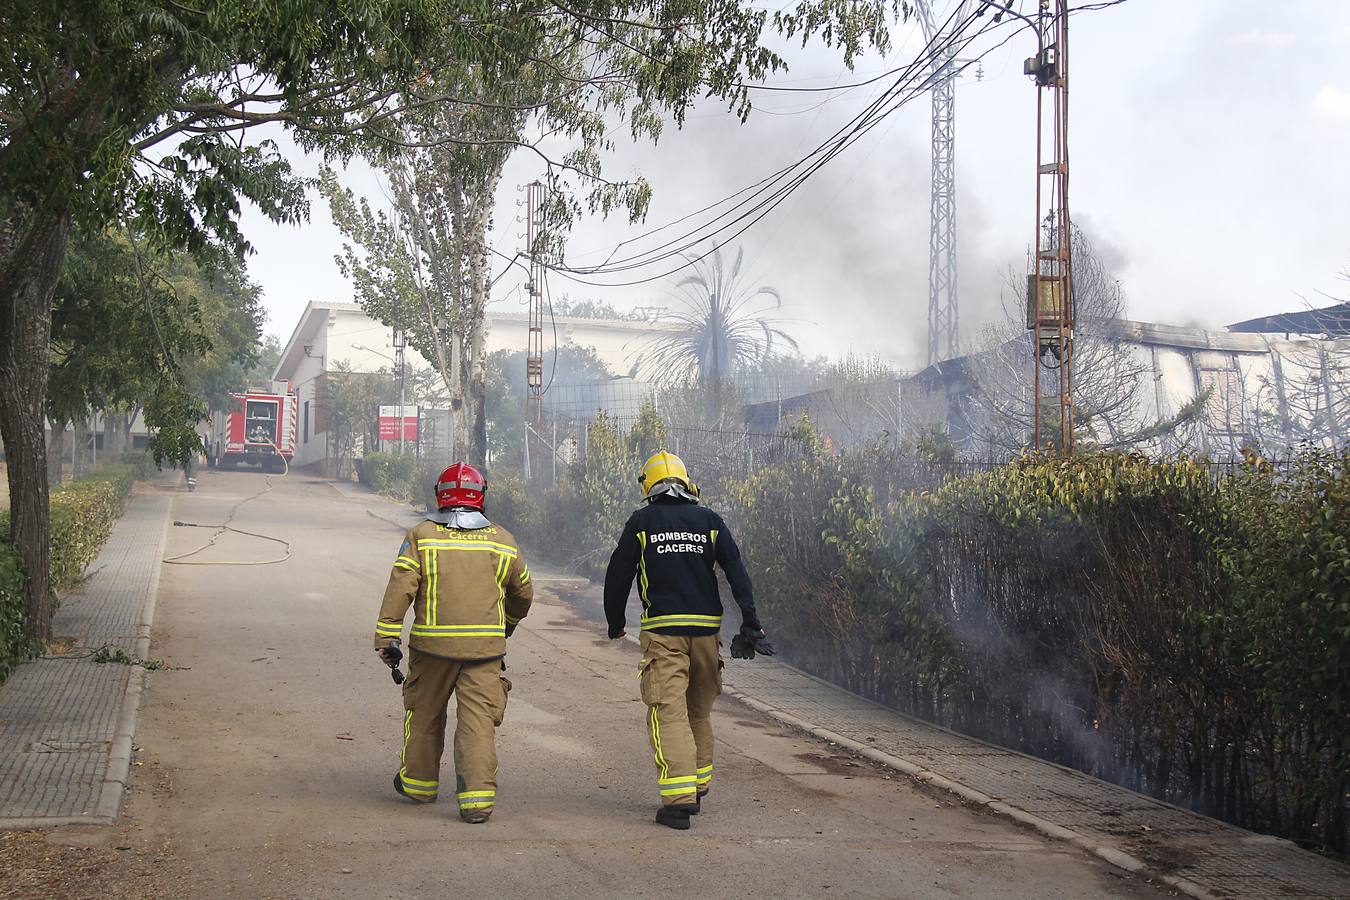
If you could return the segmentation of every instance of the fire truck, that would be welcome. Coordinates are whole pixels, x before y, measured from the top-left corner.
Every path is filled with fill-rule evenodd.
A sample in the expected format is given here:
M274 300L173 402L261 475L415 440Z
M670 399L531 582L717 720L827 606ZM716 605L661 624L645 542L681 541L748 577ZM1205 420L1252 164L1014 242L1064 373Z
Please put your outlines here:
M214 412L211 421L211 437L207 447L208 466L230 468L243 464L260 466L264 471L283 471L294 455L298 413L298 397L288 382L272 382L267 388L251 388L243 392L230 395L233 401L231 410Z

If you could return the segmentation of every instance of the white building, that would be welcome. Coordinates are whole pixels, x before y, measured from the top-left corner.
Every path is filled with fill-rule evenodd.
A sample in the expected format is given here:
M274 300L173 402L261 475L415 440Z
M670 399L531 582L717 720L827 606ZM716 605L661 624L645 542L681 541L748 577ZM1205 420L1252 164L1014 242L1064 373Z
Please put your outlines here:
M394 368L393 329L370 317L357 304L309 302L284 349L271 378L289 382L297 393L300 410L294 465L303 466L322 461L330 457L330 434L315 397L321 376L341 364L355 372L375 372ZM559 316L545 324L544 347L553 347L555 322L557 344L589 345L612 372L624 373L631 369L645 342L671 326L640 321L595 319ZM487 351L524 349L527 345L528 318L525 313L488 313L486 343ZM431 363L410 347L405 352L406 365L412 370L431 368Z
M1310 313L1308 324L1277 316L1279 328L1261 326L1262 320L1237 324L1222 332L1162 324L1127 321L1114 322L1105 336L1111 348L1142 381L1123 417L1142 423L1169 421L1200 397L1207 398L1202 415L1190 426L1156 436L1137 445L1139 450L1167 454L1195 451L1216 459L1235 458L1248 445L1279 453L1306 441L1328 447L1345 446L1350 437L1350 339L1343 339L1344 330L1328 329ZM981 403L980 355L944 360L916 374L905 386L913 403L926 406L924 419L944 426L967 454L989 453L979 436L992 430L986 405ZM924 396L941 399L933 405Z

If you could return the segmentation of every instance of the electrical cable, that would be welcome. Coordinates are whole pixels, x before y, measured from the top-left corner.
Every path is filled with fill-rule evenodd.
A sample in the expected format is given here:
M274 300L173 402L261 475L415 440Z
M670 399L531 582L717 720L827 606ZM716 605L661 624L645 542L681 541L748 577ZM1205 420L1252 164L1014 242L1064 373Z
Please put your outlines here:
M554 266L555 270L572 281L595 286L617 286L641 284L661 279L697 262L711 253L710 249L696 256L685 256L685 262L667 271L648 277L625 282L593 281L578 277L575 273L606 274L649 266L684 252L704 240L714 237L720 232L744 222L734 233L721 239L724 243L742 234L776 207L809 177L872 129L882 120L927 89L928 77L913 87L914 71L924 60L916 59L910 66L911 71L872 103L866 110L805 158L764 180L777 181L786 173L808 162L808 167L803 171L792 174L786 183L757 201L739 216L680 247L664 253L657 253L682 239L677 238L644 254L638 254L618 264L585 269ZM991 23L965 40L966 45L995 26ZM980 57L1006 44L1020 30L1020 27ZM978 62L978 58L963 63L958 72ZM708 226L727 215L730 211L713 219ZM695 235L695 231L685 234L686 238ZM902 96L897 92L908 89Z
M947 29L956 15L955 10L910 63L891 71L902 71L906 72L879 97L873 100L867 107L804 157L725 197L660 226L616 244L605 261L598 266L585 268L559 266L554 268L561 273L599 274L602 270L615 266L614 256L623 247L652 236L729 203L745 194L758 191L766 185L774 182L820 153L852 125L867 118L907 81L912 80L913 72L932 64L927 58L943 48L933 44L940 36L945 43L952 43L976 16L968 16L957 28ZM645 255L653 253L697 233L697 228L669 242L618 262L631 262ZM735 209L717 215L706 225L711 225ZM699 238L674 253L678 253L704 239Z
M287 561L292 556L292 546L289 541L265 534L235 528L230 525L238 512L245 504L273 490L272 475L266 475L265 488L233 505L223 524L204 524L181 521L173 521L175 527L213 528L217 530L206 543L191 551L162 559L164 564L207 566L211 565L236 566L272 565ZM273 559L263 560L189 560L194 556L212 547L225 534L230 532L281 544L285 547L284 555ZM275 442L269 439L268 443L275 449L283 464L283 471L280 477L286 477L289 473L288 461Z
M778 171L732 197L760 188L766 184L775 185L762 197L752 198L744 212L724 224L715 224L735 212L736 208L723 212L705 224L659 246L619 261L584 269L561 266L551 267L571 280L582 283L606 286L643 283L666 277L706 256L711 250L694 257L686 257L686 262L667 272L630 282L597 282L575 277L576 274L610 274L649 266L683 253L699 243L750 219L723 242L738 236L779 204L809 177L889 115L927 89L931 76L927 72L920 84L914 84L921 69L930 63L927 52L915 58L906 68L906 73L865 109L804 158ZM948 35L944 22L944 44L950 44L962 39L962 33L975 17L970 16ZM952 55L983 34L999 26L989 22L952 51ZM723 200L706 207L705 212L727 201ZM971 60L962 65L962 70L978 60ZM707 234L699 235L699 230L709 229ZM931 40L927 46L931 50L934 44Z

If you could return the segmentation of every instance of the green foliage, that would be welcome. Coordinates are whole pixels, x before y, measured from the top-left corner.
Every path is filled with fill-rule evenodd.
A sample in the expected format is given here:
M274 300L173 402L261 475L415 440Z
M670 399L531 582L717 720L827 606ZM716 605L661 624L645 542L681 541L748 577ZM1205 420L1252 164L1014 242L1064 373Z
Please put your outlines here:
M181 253L147 254L123 232L79 234L70 247L52 311L51 360L48 399L48 415L56 422L84 421L94 410L142 410L155 435L150 450L157 460L184 461L198 446L193 427L207 404L221 408L229 391L243 388L245 368L253 363L263 314L258 287L247 280L241 261L228 259L203 266Z
M545 538L544 531L546 519L542 507L531 498L521 475L517 472L509 470L496 470L489 477L488 491L486 495L485 513L493 522L500 523L518 539L528 545L530 550L537 552L542 549Z
M41 648L32 641L25 626L26 614L26 604L24 591L26 580L19 555L9 543L0 543L0 684L16 666L40 652Z
M592 299L582 300L574 300L564 297L551 301L552 310L555 315L579 318L638 321L646 321L646 317L638 313L618 311L611 302Z
M521 467L525 393L525 351L498 350L488 355L486 362L486 396L488 443L495 469ZM555 350L546 350L542 356L545 381L559 386L593 383L611 379L613 375L592 347L563 343ZM545 404L550 403L550 395L545 393Z
M557 550L578 572L591 576L601 573L626 520L640 499L636 478L641 463L633 446L614 420L602 413L588 428L587 453L579 462L569 467L557 486L545 499L546 519L552 523L566 523L557 536Z
M884 446L835 456L808 438L802 458L768 467L728 489L729 517L752 571L766 626L796 662L867 695L963 731L1061 762L1244 825L1344 849L1347 841L1346 787L1350 782L1350 458L1307 449L1287 473L1256 467L1219 477L1206 462L1156 462L1131 454L1026 457L1009 465L960 478L945 448L922 437L915 448Z
M93 562L122 512L123 503L135 480L145 469L146 454L135 454L136 461L105 466L88 476L51 490L51 583L56 590L69 589L80 583L88 566ZM24 589L27 581L18 555L9 543L0 543L0 682L18 664L42 650L29 639L25 626L26 608ZM0 533L8 534L8 511L0 514Z
M418 495L419 468L417 459L411 452L402 453L366 453L357 466L361 482L379 492L399 499L410 500Z
M115 648L105 644L97 648L92 657L93 661L98 664L115 664L141 667L149 671L162 670L168 668L166 663L161 659L145 659L129 653L121 647Z
M682 305L664 317L673 330L651 340L637 362L640 370L669 385L694 385L706 395L710 421L722 411L722 396L729 380L735 373L756 369L779 353L779 346L795 352L797 343L764 314L782 306L782 299L776 288L765 285L753 287L745 283L743 249L739 249L729 268L725 265L718 247L710 256L695 263L693 271L674 284Z
M51 576L53 586L58 590L73 586L81 580L85 570L94 560L122 512L124 500L134 482L136 473L134 467L118 464L103 467L91 475L53 489L51 493Z
M338 360L317 384L315 400L318 410L325 418L334 439L334 452L338 466L337 477L347 477L358 447L373 446L378 434L378 406L397 402L397 385L386 372L371 373L355 372L345 360Z
M490 477L488 499L489 517L501 522L534 551L546 553L557 563L588 577L600 577L627 518L642 499L637 477L646 458L666 445L666 428L652 403L643 404L638 419L626 434L610 416L602 414L588 428L586 455L559 475L559 482L549 490L532 494L519 476L511 470Z

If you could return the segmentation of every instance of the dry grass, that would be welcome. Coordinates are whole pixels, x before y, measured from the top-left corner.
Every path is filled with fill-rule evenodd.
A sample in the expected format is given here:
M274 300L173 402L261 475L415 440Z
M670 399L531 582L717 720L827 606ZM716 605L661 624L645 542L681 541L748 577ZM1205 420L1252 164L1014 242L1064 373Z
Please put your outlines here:
M0 898L49 898L53 900L145 898L163 896L152 882L157 854L150 850L107 842L108 846L77 846L50 842L43 831L0 832Z

